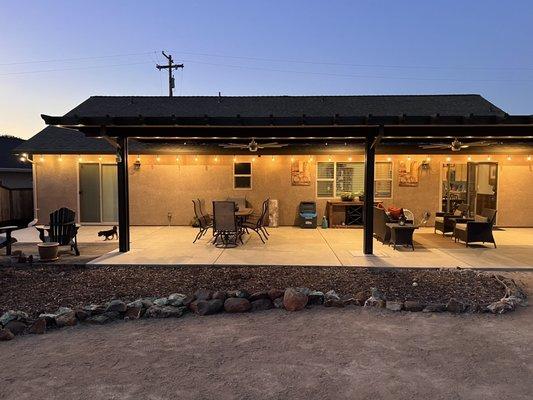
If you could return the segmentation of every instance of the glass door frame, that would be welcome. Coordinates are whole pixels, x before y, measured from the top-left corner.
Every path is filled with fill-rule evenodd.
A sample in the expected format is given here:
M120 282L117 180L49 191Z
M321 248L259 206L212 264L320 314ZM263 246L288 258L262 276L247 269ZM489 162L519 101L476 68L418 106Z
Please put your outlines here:
M109 162L93 161L84 161L77 163L78 192L77 201L79 213L78 222L85 225L103 225L118 224L118 213L117 216L117 221L102 221L103 209L103 196L102 177L103 165L108 165L116 167L118 166L114 163ZM95 222L93 221L87 222L82 220L81 207L81 176L80 165L84 164L97 164L99 168L98 167L99 190L99 221Z

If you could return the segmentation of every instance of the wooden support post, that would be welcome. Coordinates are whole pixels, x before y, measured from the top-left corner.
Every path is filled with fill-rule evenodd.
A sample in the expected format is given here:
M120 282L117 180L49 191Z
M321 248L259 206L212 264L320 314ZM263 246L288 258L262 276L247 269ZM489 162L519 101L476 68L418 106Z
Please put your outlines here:
M117 171L118 203L118 213L119 235L119 252L126 252L130 250L130 234L129 229L130 225L129 218L129 193L128 170L128 137L119 137L117 141L119 146L117 149Z
M364 203L364 231L363 254L373 254L373 217L374 195L375 158L375 135L371 135L366 138L365 146L364 185L364 194L365 198Z

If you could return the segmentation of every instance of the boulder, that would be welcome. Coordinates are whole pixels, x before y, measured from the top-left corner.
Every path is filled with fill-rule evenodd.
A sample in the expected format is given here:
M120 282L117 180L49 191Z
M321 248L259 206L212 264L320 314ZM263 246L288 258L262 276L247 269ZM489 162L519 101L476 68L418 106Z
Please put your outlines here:
M56 322L55 318L58 316L55 314L51 314L45 313L47 314L40 314L39 316L40 320L41 318L45 320L46 322L47 328L51 328L56 327Z
M7 328L4 328L0 329L0 341L8 341L13 339L15 335L8 329Z
M464 303L454 298L451 298L446 305L446 310L452 313L460 313L464 312L466 307Z
M323 292L314 290L309 292L308 297L308 304L313 305L320 305L324 303L324 300L325 296Z
M111 321L119 319L122 317L122 314L118 312L114 311L108 311L101 315L104 315L110 319Z
M251 302L251 310L252 312L257 311L263 311L271 309L274 307L273 302L269 299L271 298L259 298L259 299L252 301Z
M369 297L368 294L362 291L358 291L354 297L356 302L356 305L363 306L364 306L365 302L368 298Z
M177 317L181 317L184 313L186 307L180 307L166 306L162 307L155 305L146 310L145 317L150 318L162 318Z
M229 313L237 313L246 312L250 310L251 308L251 303L246 298L236 297L229 297L224 303L224 310Z
M196 299L194 295L188 295L183 301L183 306L188 307L192 302L196 300Z
M126 303L120 300L113 300L106 304L106 312L117 312L122 313L126 312L127 308L127 307Z
M307 305L308 299L307 295L294 288L289 288L285 290L283 300L283 304L285 309L289 311L298 311L303 309Z
M277 297L273 302L274 307L278 309L282 309L283 307L283 297Z
M405 311L414 312L418 312L423 310L425 306L425 305L420 302L421 301L413 300L408 300L404 302L404 309Z
M212 297L212 291L207 289L198 289L194 294L196 300L210 300Z
M27 326L24 322L15 320L12 320L5 325L5 328L12 332L12 333L16 336L24 334L27 330Z
M252 293L249 298L250 303L251 302L261 299L267 299L269 298L268 291L260 291L258 292Z
M29 331L29 333L34 334L44 334L46 331L47 326L47 322L45 318L39 318L30 326Z
M102 305L95 304L91 304L83 307L83 311L87 312L88 315L91 316L99 315L105 312L105 307Z
M386 309L387 309L391 311L401 311L403 308L403 302L401 301L386 301Z
M225 291L215 291L212 296L212 299L217 299L222 301L223 302L226 300L227 296Z
M178 307L183 306L183 302L187 296L183 294L178 293L174 293L168 296L168 304L172 306Z
M126 311L124 316L125 320L133 320L138 319L142 317L143 309L141 305L141 307L137 306L130 306L132 307L128 307Z
M371 296L365 301L364 306L365 307L373 307L384 308L386 304L385 299L383 295L376 287L372 287L371 290Z
M228 292L228 297L243 298L249 298L250 295L248 291L244 290L235 290L237 291L232 291Z
M19 321L26 322L28 319L28 314L24 312L20 311L10 310L6 312L0 317L0 325L5 326L9 322L14 320Z
M198 309L198 300L195 300L189 304L187 308L191 311L191 312L196 313ZM199 300L202 301L206 301L204 300Z
M163 307L168 305L168 298L164 297L165 298L159 298L154 300L153 303L156 306Z
M333 290L329 290L331 291L326 292L325 296L325 300L340 300L340 296Z
M422 311L426 313L433 312L444 312L446 309L446 305L444 304L434 303L436 304L427 304Z
M301 293L306 294L304 295L309 296L309 293L312 291L308 288L304 287L298 287L295 289Z
M85 311L81 309L79 309L75 311L76 318L80 321L85 321L89 316L89 314Z
M58 327L73 326L77 325L77 320L75 311L70 311L70 312L59 314L55 319L56 324Z
M197 314L202 315L211 315L219 312L223 310L224 304L223 300L217 299L213 299L211 300L199 300L197 303Z
M87 318L86 322L91 324L102 325L111 322L112 320L108 315L104 314L97 314Z
M284 296L284 292L286 291L279 289L270 289L268 292L268 294L269 298L273 301Z

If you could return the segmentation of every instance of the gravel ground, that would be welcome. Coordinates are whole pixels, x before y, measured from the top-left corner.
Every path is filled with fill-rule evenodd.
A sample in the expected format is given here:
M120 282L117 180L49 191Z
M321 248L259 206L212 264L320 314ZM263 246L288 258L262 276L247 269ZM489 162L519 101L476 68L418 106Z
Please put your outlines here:
M178 319L119 322L107 326L66 328L40 336L27 336L1 343L0 399L216 399L472 399L530 399L533 392L533 309L526 308L501 316L484 314L470 315L400 313L350 306L343 309L327 309L320 307L294 313L276 310L242 315L189 316ZM531 294L533 272L513 276L527 283Z
M0 312L11 309L22 310L34 316L42 312L53 312L60 306L76 307L93 303L103 303L115 297L127 300L150 296L165 296L177 292L190 294L199 288L218 290L246 289L251 293L272 288L305 287L326 292L333 289L341 295L353 295L363 290L368 297L372 286L378 287L385 295L388 300L418 300L437 303L445 303L452 297L485 306L501 298L504 292L502 286L488 274L479 275L471 271L463 270L378 269L374 268L273 266L269 267L253 267L185 266L181 267L159 266L37 266L23 269L0 268Z

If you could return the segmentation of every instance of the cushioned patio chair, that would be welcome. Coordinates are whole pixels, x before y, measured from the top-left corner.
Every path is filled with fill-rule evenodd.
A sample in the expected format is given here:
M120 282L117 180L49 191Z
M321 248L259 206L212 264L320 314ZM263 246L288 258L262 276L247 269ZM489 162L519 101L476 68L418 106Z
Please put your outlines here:
M265 243L265 239L268 240L269 233L267 231L265 227L267 225L266 220L268 216L269 206L269 199L266 199L262 205L262 210L260 216L254 221L246 221L242 223L242 227L246 230L252 230L257 233L263 243ZM264 234L264 239L262 238Z
M470 243L492 243L496 249L497 248L492 232L495 221L497 211L493 209L486 209L488 208L482 210L481 214L475 216L474 220L466 220L456 219L453 234L455 242L460 241L464 241L466 246L468 247Z
M44 230L40 230L40 239L44 242L55 242L59 243L59 246L70 246L71 251L74 251L76 256L80 255L77 243L77 234L79 227L76 223L76 219L75 212L67 208L63 207L55 211L50 214L49 227L47 230L49 236L46 236Z
M213 241L217 247L236 247L239 240L243 243L242 238L243 230L239 225L235 214L236 206L235 202L231 201L213 201L213 232L214 236Z
M446 235L448 233L453 233L454 227L457 219L462 219L466 217L468 212L469 208L467 204L460 204L453 213L441 212L437 212L435 219L434 234L438 231L442 232L442 235Z

